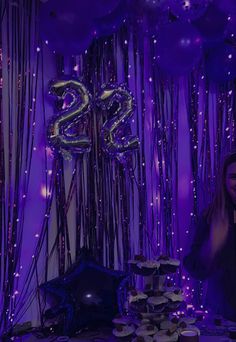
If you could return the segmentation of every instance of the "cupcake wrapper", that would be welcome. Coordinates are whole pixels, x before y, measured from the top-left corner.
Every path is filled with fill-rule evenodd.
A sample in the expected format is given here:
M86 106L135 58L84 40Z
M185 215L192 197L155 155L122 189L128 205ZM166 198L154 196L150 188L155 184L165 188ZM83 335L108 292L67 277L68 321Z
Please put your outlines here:
M148 312L147 311L147 307L146 302L142 303L131 303L129 308L131 312L136 313Z
M151 312L158 313L162 313L164 310L166 306L166 303L162 303L164 304L154 305L149 304L149 306L148 304L150 311Z
M172 312L178 309L180 306L182 302L168 302L166 309L170 312Z
M175 273L177 271L178 267L178 266L167 264L161 264L160 267L160 273L161 275Z
M153 268L144 267L140 268L141 272L140 274L144 276L149 276L153 275L156 271L156 269L154 268Z
M137 275L143 275L143 273L141 269L135 264L130 264L130 271Z

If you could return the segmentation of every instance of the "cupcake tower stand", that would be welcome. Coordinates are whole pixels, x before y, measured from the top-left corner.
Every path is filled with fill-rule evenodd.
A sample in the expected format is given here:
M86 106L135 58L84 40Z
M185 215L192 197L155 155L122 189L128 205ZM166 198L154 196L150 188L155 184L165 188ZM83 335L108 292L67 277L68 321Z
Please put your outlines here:
M196 335L197 340L200 333L198 329L194 326L195 319L191 317L178 317L176 313L184 302L183 294L181 289L166 284L168 274L174 274L177 270L180 264L179 260L170 258L162 255L154 260L146 260L143 256L137 255L134 259L129 261L130 269L135 276L136 282L139 276L143 279L143 284L142 288L134 287L128 293L127 310L128 312L126 316L118 317L113 320L114 326L113 333L119 340L137 342L167 342L178 341L182 332L189 331Z

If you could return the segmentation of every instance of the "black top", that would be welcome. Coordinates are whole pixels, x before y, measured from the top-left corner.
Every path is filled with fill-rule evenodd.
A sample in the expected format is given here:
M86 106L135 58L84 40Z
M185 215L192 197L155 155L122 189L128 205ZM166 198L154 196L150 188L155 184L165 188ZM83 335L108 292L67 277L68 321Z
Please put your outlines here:
M225 245L215 258L210 268L207 255L202 258L200 256L200 251L203 244L209 237L210 227L204 214L201 215L198 221L197 227L190 253L184 258L184 265L186 269L190 274L193 277L200 280L208 280L207 294L206 299L206 305L218 314L220 314L225 318L229 320L236 321L236 224L234 223L233 216L234 209L233 205L229 210L229 233Z

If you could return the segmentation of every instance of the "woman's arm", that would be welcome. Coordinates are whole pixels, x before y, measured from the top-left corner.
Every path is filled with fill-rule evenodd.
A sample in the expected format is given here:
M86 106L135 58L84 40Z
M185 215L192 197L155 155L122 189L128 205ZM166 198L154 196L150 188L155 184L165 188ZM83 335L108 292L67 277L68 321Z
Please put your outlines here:
M206 279L209 276L211 269L213 259L208 255L209 248L210 226L207 222L205 215L201 215L197 222L195 234L191 248L190 253L184 258L183 262L184 266L191 276L197 279L202 280Z
M215 215L210 225L207 222L206 215L202 215L199 220L196 229L195 237L194 238L190 253L184 258L184 265L187 270L194 278L202 280L206 279L216 268L216 262L218 254L222 249L226 241L228 234L228 221L227 217L224 217L220 215Z

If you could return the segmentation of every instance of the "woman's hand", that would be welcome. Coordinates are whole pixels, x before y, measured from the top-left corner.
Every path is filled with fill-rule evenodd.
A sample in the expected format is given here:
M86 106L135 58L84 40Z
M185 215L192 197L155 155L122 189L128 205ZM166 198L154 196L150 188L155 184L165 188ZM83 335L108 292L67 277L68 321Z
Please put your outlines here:
M211 257L213 257L224 247L228 234L228 227L229 223L228 220L228 216L220 213L221 214L219 214L213 216L210 228L209 245Z
M205 242L202 247L200 253L201 258L206 264L206 266L210 268L213 260L218 253L224 246L225 245L228 234L228 217L219 213L212 218L212 221L210 227L210 232L209 237Z

